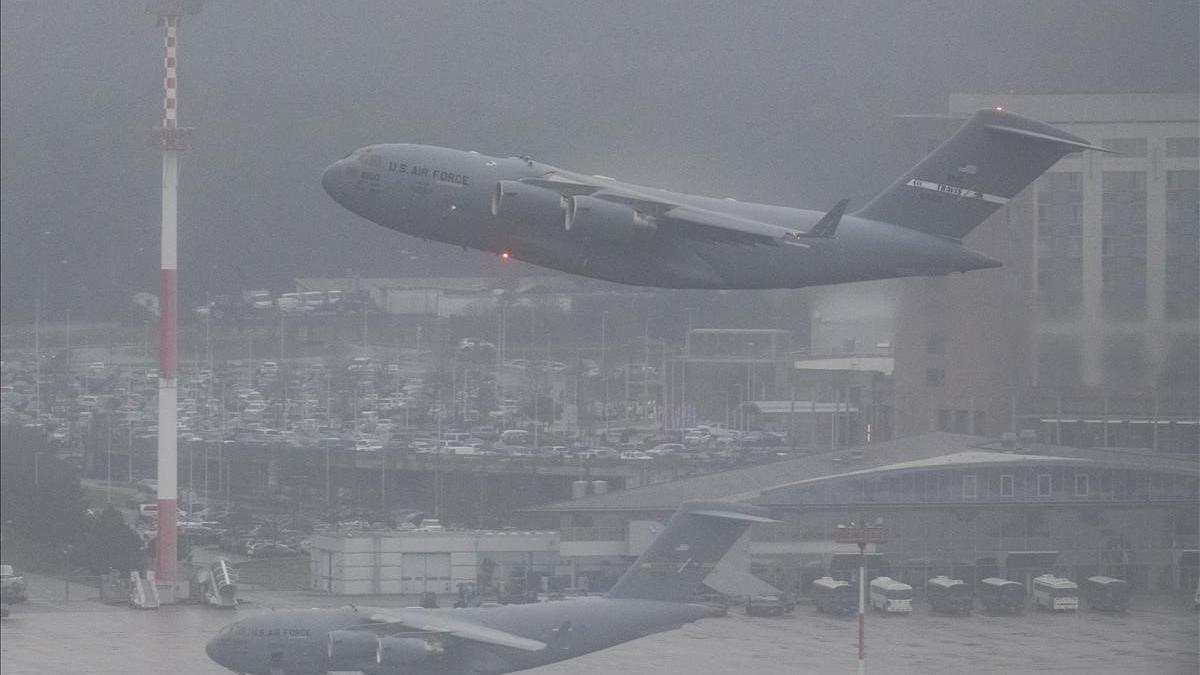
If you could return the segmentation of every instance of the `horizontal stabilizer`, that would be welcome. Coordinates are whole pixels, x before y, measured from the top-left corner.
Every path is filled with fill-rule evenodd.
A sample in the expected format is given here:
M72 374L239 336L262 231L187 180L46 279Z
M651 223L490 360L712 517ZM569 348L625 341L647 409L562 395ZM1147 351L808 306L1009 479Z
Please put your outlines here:
M1092 150L1114 154L1119 154L1112 150L1085 142L1078 139L1059 136L1008 126L993 124L987 124L986 128L995 131L1034 139L1062 144L1078 150Z

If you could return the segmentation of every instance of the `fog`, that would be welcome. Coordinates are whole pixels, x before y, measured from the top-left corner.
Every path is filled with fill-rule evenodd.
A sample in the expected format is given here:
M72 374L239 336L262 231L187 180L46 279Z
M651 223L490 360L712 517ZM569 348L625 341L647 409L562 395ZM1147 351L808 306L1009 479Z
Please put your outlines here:
M399 236L341 210L319 189L320 170L355 147L378 142L427 142L500 155L528 154L553 164L683 190L822 209L843 197L859 205L903 169L878 160L898 114L944 110L947 93L960 91L1095 92L1194 90L1198 78L1196 1L927 2L898 4L883 1L754 3L521 1L328 3L288 1L246 3L210 2L198 16L184 19L180 40L180 121L199 130L197 146L183 157L180 216L181 305L247 287L289 288L296 277L353 273L374 277L428 274L432 270L466 274L493 269L492 257ZM3 315L29 317L37 296L49 314L100 317L125 310L133 293L157 289L160 161L144 139L161 118L162 36L139 2L4 1L2 5L2 155Z

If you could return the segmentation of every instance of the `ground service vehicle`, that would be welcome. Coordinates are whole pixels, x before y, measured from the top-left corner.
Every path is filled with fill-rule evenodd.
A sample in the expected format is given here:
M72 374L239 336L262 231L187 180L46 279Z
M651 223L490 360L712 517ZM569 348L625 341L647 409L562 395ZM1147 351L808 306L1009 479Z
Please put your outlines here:
M1023 584L1010 580L993 577L989 577L980 581L977 591L981 604L986 611L996 614L1019 614L1023 612L1025 601L1025 588Z
M869 588L869 603L872 608L885 613L909 614L912 610L913 589L910 585L899 582L888 577L877 577L871 581Z
M1127 610L1129 605L1129 584L1123 580L1105 576L1091 576L1084 582L1083 589L1090 608L1094 610L1109 612L1123 612Z
M1033 597L1035 606L1044 609L1054 611L1076 611L1078 607L1078 585L1068 579L1056 577L1050 574L1044 574L1033 579Z
M937 576L928 580L926 586L927 596L933 611L944 614L966 614L970 612L974 602L972 593L970 588L964 581L943 576Z
M755 595L748 597L746 605L746 614L749 616L782 616L792 611L792 606L783 598L777 595Z
M857 612L858 598L858 592L856 587L843 580L836 580L831 577L823 577L813 581L811 588L814 603L819 611L832 614L845 615Z

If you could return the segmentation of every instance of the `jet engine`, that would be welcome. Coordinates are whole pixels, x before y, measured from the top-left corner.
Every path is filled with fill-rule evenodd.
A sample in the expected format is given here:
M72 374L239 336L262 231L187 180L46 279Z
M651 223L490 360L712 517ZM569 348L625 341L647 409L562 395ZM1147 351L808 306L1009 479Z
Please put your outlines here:
M374 633L367 631L338 630L329 632L328 649L328 669L332 671L351 670L361 670L381 663L383 653L382 640Z
M380 642L380 664L386 666L398 666L420 662L444 653L444 649L440 643L416 637L381 637Z
M651 235L656 231L656 225L653 217L647 216L626 205L590 196L576 196L567 200L564 212L564 228L569 234L586 238L594 237L615 240L626 240Z
M555 227L564 207L562 197L555 191L510 180L502 180L496 184L491 204L492 215L510 223L538 227Z

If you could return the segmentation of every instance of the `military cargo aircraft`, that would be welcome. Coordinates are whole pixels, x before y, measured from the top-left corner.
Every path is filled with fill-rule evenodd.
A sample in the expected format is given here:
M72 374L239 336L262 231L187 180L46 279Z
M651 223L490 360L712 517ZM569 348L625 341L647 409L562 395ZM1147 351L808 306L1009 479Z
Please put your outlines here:
M325 169L321 182L330 196L347 209L385 227L419 237L491 252L556 270L632 285L672 288L743 289L792 288L895 277L940 275L1000 266L999 262L963 246L962 238L1067 153L1089 149L1106 151L1057 128L1001 109L977 111L955 133L897 181L856 212L846 214L846 199L823 212L683 194L565 170L523 157L502 158L438 147L404 144L371 145L356 151Z
M650 546L605 596L535 604L449 609L377 609L356 608L296 610L263 613L226 626L206 645L209 658L234 672L258 675L323 675L330 671L361 671L368 675L413 675L455 673L489 675L518 671L576 657L721 613L714 607L686 602L749 525L758 522L775 522L765 510L750 505L716 501L685 502Z

